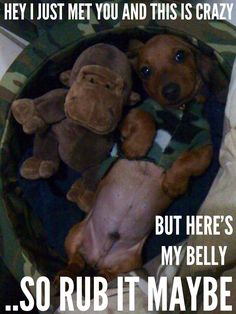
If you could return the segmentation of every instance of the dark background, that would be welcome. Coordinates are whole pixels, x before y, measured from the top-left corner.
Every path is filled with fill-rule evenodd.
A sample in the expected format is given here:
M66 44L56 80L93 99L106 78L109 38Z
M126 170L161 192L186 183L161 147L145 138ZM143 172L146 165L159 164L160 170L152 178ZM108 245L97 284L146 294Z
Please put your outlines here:
M8 313L10 314L11 312L6 312L5 309L5 305L18 305L21 300L24 300L24 296L21 291L19 283L18 283L10 273L4 264L1 258L0 259L0 313ZM39 312L35 309L34 311L28 312L27 313L36 314ZM19 311L17 312L12 312L14 313L25 313L27 312Z

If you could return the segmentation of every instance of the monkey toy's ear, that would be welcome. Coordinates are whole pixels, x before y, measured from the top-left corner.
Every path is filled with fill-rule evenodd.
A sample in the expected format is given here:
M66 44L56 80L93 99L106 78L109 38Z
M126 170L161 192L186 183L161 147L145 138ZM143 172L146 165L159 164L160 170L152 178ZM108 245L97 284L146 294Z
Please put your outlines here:
M59 77L61 83L67 87L70 87L70 81L69 83L70 79L72 70L69 70L62 72Z
M128 102L127 104L131 106L136 104L141 100L141 96L137 93L133 91L131 91L128 101Z
M136 69L137 65L137 61L139 52L140 50L144 45L145 44L141 41L136 39L131 39L129 43L128 49L127 56L130 62L134 69Z

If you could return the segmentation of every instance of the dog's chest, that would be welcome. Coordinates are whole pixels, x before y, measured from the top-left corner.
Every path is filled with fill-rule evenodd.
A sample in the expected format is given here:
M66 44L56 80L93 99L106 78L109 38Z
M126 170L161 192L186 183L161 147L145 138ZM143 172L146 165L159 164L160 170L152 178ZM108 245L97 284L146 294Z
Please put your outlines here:
M184 152L198 147L211 142L210 137L210 132L208 123L202 114L202 105L193 102L185 109L180 108L174 109L167 109L162 107L151 99L147 99L141 106L142 109L152 114L156 121L157 127L156 134L152 146L147 154L146 159L152 161L156 164L166 169L169 169L175 160Z

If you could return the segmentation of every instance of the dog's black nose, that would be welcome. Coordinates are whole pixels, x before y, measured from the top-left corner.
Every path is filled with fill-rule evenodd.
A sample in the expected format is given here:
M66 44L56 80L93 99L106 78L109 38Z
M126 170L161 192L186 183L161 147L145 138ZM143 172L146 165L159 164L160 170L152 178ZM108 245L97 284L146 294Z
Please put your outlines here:
M178 84L172 83L171 83L167 84L167 85L163 87L162 92L163 96L168 100L173 101L178 99L180 95L180 86Z

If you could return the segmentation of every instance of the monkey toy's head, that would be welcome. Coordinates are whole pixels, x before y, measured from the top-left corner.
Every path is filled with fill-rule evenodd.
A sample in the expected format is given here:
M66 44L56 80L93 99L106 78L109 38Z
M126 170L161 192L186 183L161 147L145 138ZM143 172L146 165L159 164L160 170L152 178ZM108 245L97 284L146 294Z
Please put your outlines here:
M121 116L123 107L126 103L131 101L131 86L131 70L129 62L125 54L115 47L107 44L97 44L87 49L80 55L71 71L65 72L61 75L61 80L67 83L70 88L65 101L65 110L67 117L93 132L99 134L108 134L116 128Z

